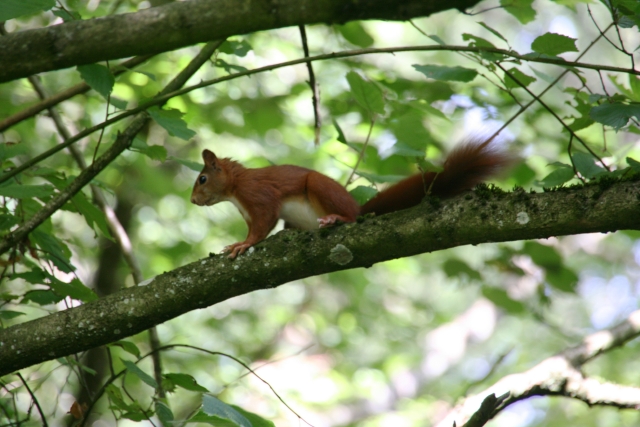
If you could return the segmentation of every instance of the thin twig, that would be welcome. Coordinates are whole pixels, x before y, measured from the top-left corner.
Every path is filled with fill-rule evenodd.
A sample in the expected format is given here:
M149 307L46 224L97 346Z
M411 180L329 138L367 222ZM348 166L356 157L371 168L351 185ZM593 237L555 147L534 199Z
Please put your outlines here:
M530 62L554 64L565 67L574 67L625 73L635 75L640 75L640 70L577 62L573 62L552 58L525 56L503 49L472 46L409 46L385 48L367 48L319 55L307 58L302 58L262 67L203 81L197 84L178 90L163 92L153 99L143 103L137 107L122 113L100 124L94 126L81 132L72 138L31 159L20 166L13 169L0 176L0 184L52 155L92 133L128 117L132 116L153 106L161 105L173 97L180 96L195 90L227 81L276 69L308 62L343 58L371 54L419 51L438 51L471 52L479 53L483 52L499 54ZM526 109L533 101L520 110Z
M610 171L609 167L576 133L572 130L570 126L565 123L550 107L529 89L521 82L511 73L504 68L498 61L494 64L512 79L520 86L541 105L555 118L559 121L562 126L567 130L572 137L579 141L588 152L601 163L606 170Z
M376 117L374 113L371 118L369 130L361 151L360 152L356 163L353 167L352 171L348 179L345 184L345 188L350 184L356 172L358 167L362 160L366 149L370 140L371 133L376 121Z
M18 376L30 395L40 415L42 423L44 427L48 427L48 423L46 418L43 412L38 400L21 374L18 371L17 376Z
M321 121L319 101L320 99L319 86L316 81L312 63L311 61L306 63L308 69L309 79L308 83L312 91L312 101L314 116L314 145L319 145L321 126ZM304 24L299 26L302 43L305 58L309 58L309 51L306 32Z

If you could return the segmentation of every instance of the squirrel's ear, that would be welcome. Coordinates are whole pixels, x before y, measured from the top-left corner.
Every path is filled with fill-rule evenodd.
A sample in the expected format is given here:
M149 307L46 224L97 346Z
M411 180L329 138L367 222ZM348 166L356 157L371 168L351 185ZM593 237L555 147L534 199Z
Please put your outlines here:
M217 162L217 158L213 152L207 149L204 149L202 153L202 157L205 163L205 165L212 166Z

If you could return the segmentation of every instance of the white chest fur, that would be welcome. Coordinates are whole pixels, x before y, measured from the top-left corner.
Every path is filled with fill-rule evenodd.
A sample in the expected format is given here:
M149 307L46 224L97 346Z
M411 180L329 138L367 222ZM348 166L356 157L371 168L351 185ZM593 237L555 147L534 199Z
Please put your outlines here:
M324 215L315 211L308 200L300 199L290 199L283 202L280 213L280 217L288 223L297 228L307 230L311 230L319 228L317 219Z

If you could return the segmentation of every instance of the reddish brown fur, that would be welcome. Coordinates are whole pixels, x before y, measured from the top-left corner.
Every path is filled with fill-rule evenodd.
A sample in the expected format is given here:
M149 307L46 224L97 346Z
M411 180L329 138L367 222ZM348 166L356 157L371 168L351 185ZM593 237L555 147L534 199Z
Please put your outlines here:
M469 142L457 146L448 156L443 166L444 170L438 174L432 186L431 184L436 174L432 172L413 175L401 181L382 191L362 206L360 214L373 213L379 215L409 208L418 204L424 199L430 186L432 195L439 197L451 197L465 190L470 189L502 170L513 162L513 156L506 152L493 148L489 140L481 143Z
M224 251L230 251L233 258L266 237L275 226L279 218L285 216L286 228L316 228L316 220L320 226L332 225L337 221L354 222L358 214L375 213L379 215L412 207L420 203L431 185L431 194L440 197L449 197L471 188L493 175L513 161L508 153L494 149L486 141L481 143L470 142L456 147L449 155L444 164L444 170L438 174L433 173L417 174L407 178L381 192L360 208L351 195L338 183L325 175L309 169L291 165L273 166L255 169L249 169L230 159L219 159L209 150L202 151L205 166L194 185L191 202L200 205L212 205L222 201L232 201L237 205L247 223L249 230L246 240L226 247ZM283 203L287 205L287 209L283 210Z

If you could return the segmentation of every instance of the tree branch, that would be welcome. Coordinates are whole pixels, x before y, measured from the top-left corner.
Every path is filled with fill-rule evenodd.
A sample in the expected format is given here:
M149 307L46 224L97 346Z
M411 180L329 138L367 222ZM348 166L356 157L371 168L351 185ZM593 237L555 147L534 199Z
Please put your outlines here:
M0 330L0 376L40 362L82 351L133 335L191 310L206 307L236 296L260 289L269 289L291 281L324 273L360 267L368 267L378 262L462 245L530 239L594 232L606 232L624 229L640 229L640 181L603 185L593 185L532 194L519 190L512 193L503 193L485 188L441 202L424 203L415 208L346 225L310 232L286 230L256 245L255 249L233 261L221 256L200 260L154 278L146 285L125 289L102 299L31 321Z
M0 39L0 83L42 72L102 61L139 55L154 54L234 35L298 25L343 23L352 20L380 19L389 20L406 20L453 8L461 10L474 6L479 0L453 0L446 2L426 2L422 0L407 0L400 2L389 0L363 0L358 2L339 0L283 0L276 2L265 0L193 0L186 2L177 2L128 14L109 16L88 20L72 21L53 26L10 34Z
M512 403L534 396L563 396L580 400L590 405L598 405L611 406L623 409L640 409L640 388L598 381L584 376L579 369L582 365L597 356L618 347L640 335L640 309L630 315L624 322L608 330L600 331L586 337L581 344L543 361L529 370L518 374L508 375L486 390L473 396L468 397L451 411L448 416L438 423L436 427L449 427L454 424L468 426L481 426L485 423L474 423L474 420L481 419L485 422L494 417L502 410ZM495 395L508 395L495 406L490 418L483 417L486 413L487 399L495 402Z

